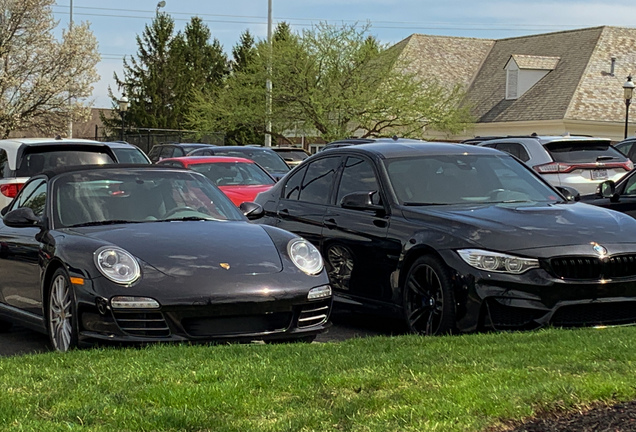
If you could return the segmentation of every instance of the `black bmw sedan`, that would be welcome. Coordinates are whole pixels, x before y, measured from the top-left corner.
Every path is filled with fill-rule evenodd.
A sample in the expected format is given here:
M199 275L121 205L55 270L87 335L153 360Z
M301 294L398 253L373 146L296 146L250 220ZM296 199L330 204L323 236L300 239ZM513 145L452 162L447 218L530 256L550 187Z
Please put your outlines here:
M515 158L493 149L451 143L411 143L398 141L391 143L376 143L338 148L312 156L271 189L256 198L266 212L259 222L295 232L315 244L324 256L337 305L402 316L411 332L430 334L475 330L484 327L499 329L528 329L546 325L563 326L612 325L636 322L636 220L617 212L565 199L571 191L560 192Z
M296 235L276 228L251 224L226 196L205 177L192 171L147 165L141 166L79 166L45 172L30 179L9 206L3 209L0 224L0 330L8 330L13 322L49 334L53 348L62 352L91 341L136 342L222 340L310 340L327 327L331 304L331 290L320 254L314 246Z

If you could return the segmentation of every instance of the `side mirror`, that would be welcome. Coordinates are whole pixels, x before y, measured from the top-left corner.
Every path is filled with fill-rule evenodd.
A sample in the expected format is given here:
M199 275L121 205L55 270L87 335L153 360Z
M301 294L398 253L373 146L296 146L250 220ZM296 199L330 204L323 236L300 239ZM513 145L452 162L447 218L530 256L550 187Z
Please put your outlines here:
M6 206L0 210L0 215L4 216L8 212L9 206Z
M596 192L598 197L609 198L613 198L616 193L616 189L614 181L608 180L599 184Z
M377 193L377 191L372 191L368 192L356 192L346 195L341 199L340 203L341 207L345 208L362 210L366 210L379 211L384 210L384 206L374 203L374 197Z
M3 218L4 224L10 227L36 227L42 225L42 219L34 214L33 209L26 207L22 208L19 208L6 213Z
M244 202L240 204L239 208L243 213L249 220L253 220L261 218L264 214L264 210L261 205L253 202Z
M575 202L580 201L580 193L574 188L566 186L556 186L556 189L565 197L568 202Z

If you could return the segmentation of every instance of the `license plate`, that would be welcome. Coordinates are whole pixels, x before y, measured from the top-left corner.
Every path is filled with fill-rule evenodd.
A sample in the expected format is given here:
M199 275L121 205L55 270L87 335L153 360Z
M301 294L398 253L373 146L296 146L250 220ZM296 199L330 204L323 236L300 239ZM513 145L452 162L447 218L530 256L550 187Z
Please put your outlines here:
M594 180L603 180L608 178L607 170L605 169L600 169L598 170L592 170L591 173L591 179Z

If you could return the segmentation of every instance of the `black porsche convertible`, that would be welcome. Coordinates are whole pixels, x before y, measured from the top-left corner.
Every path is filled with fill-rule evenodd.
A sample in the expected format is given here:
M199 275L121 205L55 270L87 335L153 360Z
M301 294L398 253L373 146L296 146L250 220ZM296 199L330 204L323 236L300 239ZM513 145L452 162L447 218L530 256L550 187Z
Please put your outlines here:
M237 340L308 341L327 328L332 301L331 288L318 250L302 238L278 228L250 224L242 212L215 186L203 176L195 172L164 167L112 165L73 167L45 172L30 179L9 206L3 209L0 224L0 329L7 331L13 322L49 334L53 349L64 351L99 340L126 342Z

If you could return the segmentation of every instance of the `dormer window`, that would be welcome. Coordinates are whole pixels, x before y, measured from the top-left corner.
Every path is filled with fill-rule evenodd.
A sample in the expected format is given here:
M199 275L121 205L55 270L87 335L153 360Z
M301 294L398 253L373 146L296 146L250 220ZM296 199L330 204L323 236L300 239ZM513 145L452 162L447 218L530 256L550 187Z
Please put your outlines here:
M504 67L506 71L506 99L513 100L520 97L537 83L552 70L554 70L560 59L559 57L533 56L528 55L512 55Z

